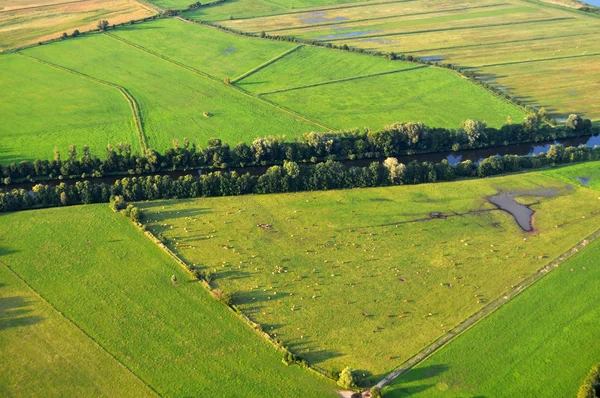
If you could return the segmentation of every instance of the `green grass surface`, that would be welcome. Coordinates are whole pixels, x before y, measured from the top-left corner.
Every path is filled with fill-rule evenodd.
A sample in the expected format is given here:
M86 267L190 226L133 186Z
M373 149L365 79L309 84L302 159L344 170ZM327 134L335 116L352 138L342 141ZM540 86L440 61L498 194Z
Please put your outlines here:
M531 173L506 177L416 186L276 195L270 195L155 202L141 205L147 211L147 225L154 233L164 235L173 249L185 260L215 272L214 284L233 294L235 302L253 319L311 363L329 369L341 369L348 364L376 380L454 326L573 246L597 228L600 211L599 193L538 173ZM535 212L535 233L523 233L509 214L497 210L484 198L499 191L521 191L525 195L518 200L530 203ZM540 197L528 190L553 187L558 197ZM449 218L426 220L431 212L444 212ZM257 224L271 224L273 229L260 228Z
M481 87L471 83L450 72L430 67L423 67L387 75L372 77L296 90L264 95L266 99L285 106L337 128L369 127L375 129L381 128L394 122L419 121L431 126L458 128L463 120L470 119L485 120L489 126L500 127L505 123L509 114L515 122L522 120L525 114L522 110L492 95Z
M587 372L600 359L600 331L596 322L600 317L600 240L597 240L510 302L469 330L387 388L386 397L464 397L483 396L506 397L574 397Z
M14 396L140 396L156 396L150 389L88 337L30 289L27 285L9 270L7 256L9 250L3 242L0 253L0 349L2 356L0 363L0 394L5 397Z
M209 7L205 7L185 14L194 19L201 20L214 21L229 20L230 16L235 19L277 14L296 13L298 9L322 6L334 6L339 4L359 2L359 0L282 0L275 1L264 0L232 0L224 3ZM188 4L183 0L154 0L155 3L161 5L169 5L169 7L174 7L185 8Z
M115 35L146 48L220 79L228 78L232 79L295 47L293 43L278 42L253 39L225 33L219 30L188 23L173 19L163 19L144 24L131 26L114 31Z
M591 162L567 167L562 167L543 172L545 174L566 181L566 182L574 185L588 187L600 191L600 162Z
M414 64L403 62L394 62L384 59L361 54L355 54L332 50L305 46L262 69L237 82L236 85L252 93L262 93L289 88L303 86L335 80L383 72L392 71L414 67Z
M281 135L296 136L308 131L324 129L266 103L259 101L219 82L215 81L106 35L95 35L89 37L69 40L23 51L28 55L45 60L93 77L125 87L138 102L148 143L151 148L162 151L171 146L174 139L187 138L204 146L210 137L217 137L232 144L242 141L251 141L258 136L269 135ZM206 112L211 113L211 117L202 116Z
M124 216L112 212L106 204L31 211L1 215L2 259L32 287L140 378L163 396L225 396L230 397L333 396L333 385L296 366L287 367L281 363L282 354L278 352L224 306L215 300L196 282L191 281L176 263L132 225ZM44 375L30 387L55 391L58 396L66 391ZM18 378L21 368L9 366L0 377L4 379ZM32 369L48 367L46 355L31 358ZM12 339L3 346L3 352L19 352L18 339ZM45 336L54 346L69 336L58 333ZM98 370L108 384L102 388L110 388L113 374L105 375ZM38 342L44 351L44 340L26 342L33 350ZM178 284L171 284L171 275L176 275ZM119 395L116 389L124 386L115 386L112 396ZM10 362L26 359L19 355ZM3 368L7 362L3 354ZM32 328L45 325L41 322ZM7 332L12 336L17 330ZM1 337L8 331L0 331Z
M14 161L41 159L52 159L54 147L58 147L65 156L69 145L74 144L80 149L84 145L88 145L93 152L99 156L103 156L108 143L130 142L137 151L139 147L132 111L125 97L116 89L55 69L18 55L0 55L0 89L2 96L0 103L0 112L2 119L0 126L0 162L7 164Z
M316 20L312 14L318 8L307 10L303 13L224 21L225 26L252 32L264 31L280 34L327 41L373 50L398 52L424 58L428 57L464 67L473 67L482 79L492 82L532 105L547 108L555 117L564 117L574 111L596 120L600 117L600 109L592 91L583 88L595 87L599 75L598 62L600 55L599 17L536 1L510 0L501 2L482 0L476 4L463 0L446 0L433 2L422 0L408 2L398 2L332 9L320 12Z

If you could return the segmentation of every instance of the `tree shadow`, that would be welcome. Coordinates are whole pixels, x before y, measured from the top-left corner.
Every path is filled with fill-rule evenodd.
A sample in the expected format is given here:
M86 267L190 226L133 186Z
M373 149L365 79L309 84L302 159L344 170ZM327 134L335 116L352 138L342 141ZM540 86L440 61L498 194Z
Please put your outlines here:
M0 331L1 331L11 328L29 326L33 325L42 321L45 318L35 315L27 315L33 311L29 307L33 304L33 300L27 298L23 296L12 296L8 297L0 297ZM1 289L4 285L0 285Z

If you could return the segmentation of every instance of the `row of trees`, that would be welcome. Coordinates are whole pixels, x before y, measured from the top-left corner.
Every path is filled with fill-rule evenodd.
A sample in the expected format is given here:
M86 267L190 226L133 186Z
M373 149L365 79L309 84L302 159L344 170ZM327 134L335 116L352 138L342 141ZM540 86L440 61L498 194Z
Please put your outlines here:
M75 146L70 146L66 158L56 149L53 160L24 161L0 167L0 172L6 185L17 179L101 176L113 173L146 174L167 170L184 170L200 168L218 168L278 164L288 161L303 163L314 163L325 160L374 159L418 153L480 148L524 142L537 142L591 134L595 132L590 121L572 114L564 126L552 127L542 122L544 114L540 112L527 117L523 124L507 124L499 129L487 127L485 123L473 120L464 121L460 129L430 128L421 123L397 123L378 131L373 130L320 133L313 132L291 141L286 141L285 137L275 137L256 138L251 144L239 143L234 147L215 138L211 139L205 147L200 147L185 138L182 145L177 141L163 155L151 149L142 154L133 153L130 144L119 144L115 147L108 146L103 160L92 154L86 145L79 154Z
M292 161L285 161L283 166L271 166L263 175L240 174L236 172L213 172L198 176L189 175L174 179L168 176L129 177L118 180L113 185L97 184L86 181L68 185L63 182L55 186L40 184L34 186L31 193L21 188L0 193L0 211L14 211L39 207L62 206L83 203L109 202L111 198L120 197L124 202L135 201L180 198L208 197L305 191L357 188L450 181L460 178L484 177L559 164L600 159L600 148L574 147L565 148L559 145L553 147L546 153L529 157L512 155L490 157L477 164L470 161L462 162L453 167L445 160L439 163L425 162L421 163L414 161L406 165L398 162L395 158L388 158L383 163L375 162L365 167L350 167L332 160L317 164L301 165Z

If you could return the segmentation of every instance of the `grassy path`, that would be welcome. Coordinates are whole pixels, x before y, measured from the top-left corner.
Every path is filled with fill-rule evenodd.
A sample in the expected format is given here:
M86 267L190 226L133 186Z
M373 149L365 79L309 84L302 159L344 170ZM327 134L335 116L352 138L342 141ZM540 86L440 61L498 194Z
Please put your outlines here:
M191 72L232 88L245 95L256 100L260 101L296 117L321 127L328 130L336 130L332 128L283 106L276 104L254 95L240 88L233 85L227 85L219 79L196 69L171 59L163 55L131 42L116 36L109 33L104 33L109 37L159 58L185 69ZM195 24L194 22L177 17L179 19L188 23Z
M561 255L549 264L534 274L513 287L505 294L492 301L479 311L445 334L445 335L433 342L377 383L380 388L386 386L428 358L437 351L458 336L469 329L483 319L497 310L548 274L570 258L590 242L600 237L600 228L578 243L578 244Z
M234 83L247 77L274 63L302 47L304 46L301 44L275 57L256 67L231 80L231 83Z
M143 152L145 152L148 148L139 106L134 97L130 94L126 88L100 79L95 78L67 68L24 54L20 52L17 52L19 55L42 64L89 80L117 89L126 99L132 111L133 116L138 134L138 138Z
M143 380L126 365L117 358L108 350L70 318L62 312L58 310L55 306L37 291L23 278L4 261L0 260L0 263L18 279L37 297L53 309L57 314L82 333L91 341L121 366L129 373L152 391L158 396L162 396L153 387Z
M360 79L385 75L398 73L401 72L405 72L429 67L425 65L421 65L409 68L390 71L387 71L370 74L355 76L346 78L338 79L306 85L280 89L267 92L260 93L257 95L265 95L278 93L296 90L314 87L344 82Z

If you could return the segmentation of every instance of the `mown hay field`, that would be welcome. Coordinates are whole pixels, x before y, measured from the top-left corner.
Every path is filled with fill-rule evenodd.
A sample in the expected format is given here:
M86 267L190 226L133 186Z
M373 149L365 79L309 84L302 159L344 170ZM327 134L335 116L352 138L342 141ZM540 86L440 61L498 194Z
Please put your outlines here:
M2 119L0 126L0 136L2 140L0 147L0 161L5 164L14 161L42 159L52 158L55 146L66 156L68 146L74 144L80 149L87 144L93 152L102 156L108 143L129 142L135 151L140 151L140 147L134 123L132 111L125 97L116 89L42 64L17 54L0 55L0 69L3 77L0 81L0 89L4 98L0 103L0 112Z
M97 22L101 19L107 19L112 24L116 24L144 18L155 15L157 11L152 8L134 0L86 0L82 1L23 1L6 3L4 7L0 2L0 51L38 43L37 42L60 37L64 31L69 35L76 29L82 32L92 29L96 29Z
M588 371L598 360L600 353L600 330L597 326L600 311L597 304L600 299L600 241L596 240L513 300L460 336L387 388L386 397L462 397L483 396L510 397L575 396L580 385ZM575 168L561 168L556 174L562 176L564 172L579 174L589 173L589 166Z
M32 288L88 335L87 339L70 329L64 333L52 333L26 341L25 347L20 345L29 334L62 330L58 313L49 314L47 305L31 315L43 317L35 324L20 326L21 331L6 329L1 332L2 352L13 352L15 356L3 356L1 377L13 391L25 370L46 369L55 360L54 367L67 361L79 370L70 375L57 374L56 368L42 378L27 382L26 387L47 394L52 391L64 396L67 387L83 395L103 394L113 397L119 388L133 388L122 395L152 395L128 375L123 367L113 365L117 360L161 396L195 396L200 395L236 397L334 396L334 384L297 366L285 366L281 361L282 355L226 307L217 301L177 263L120 214L112 212L107 204L20 212L2 215L2 273L7 265ZM0 287L3 297L28 294L15 292L8 285ZM98 350L91 338L115 358L111 359ZM60 380L80 384L64 386L57 384ZM27 350L35 351L38 355L23 356ZM100 373L105 384L98 386ZM17 281L2 278L4 284ZM19 321L7 319L7 326ZM18 316L12 311L9 318ZM95 366L94 372L85 373Z
M373 379L379 378L462 321L550 262L597 229L600 206L598 192L537 172L497 178L415 186L275 195L164 201L139 204L147 213L146 226L155 234L166 238L170 247L184 260L214 274L213 285L233 294L234 300L246 314L312 364L331 370L339 370L348 364ZM485 198L499 191L520 193L519 201L530 205L535 212L535 232L524 233L509 214L495 209ZM432 217L437 211L445 216L440 218Z
M349 7L326 10L312 9L300 14L277 15L258 18L227 20L219 22L229 27L252 32L265 32L274 35L291 35L306 39L325 41L374 50L393 51L432 61L449 63L471 68L484 80L491 82L533 106L546 108L558 119L574 111L593 119L600 118L600 106L594 94L598 87L598 60L600 56L600 18L591 14L531 0L511 0L504 2L485 0L476 4L463 0L448 0L432 2L419 0L410 2L392 2L381 4L366 2L353 4Z

